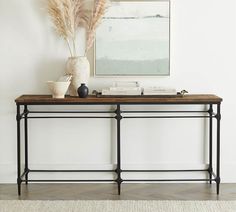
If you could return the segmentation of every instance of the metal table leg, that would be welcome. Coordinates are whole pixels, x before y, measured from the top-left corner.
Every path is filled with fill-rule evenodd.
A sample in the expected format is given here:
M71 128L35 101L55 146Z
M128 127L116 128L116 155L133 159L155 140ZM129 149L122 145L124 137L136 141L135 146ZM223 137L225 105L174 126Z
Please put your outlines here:
M27 119L28 115L28 111L29 112L26 104L24 107L24 115L25 113L24 120L24 127L25 143L25 167L24 171L25 175L25 183L28 184L28 171L29 173L28 164L28 117Z
M213 170L212 163L212 147L213 149L212 142L212 129L213 117L212 119L213 109L212 105L211 103L208 111L208 112L210 116L209 121L209 165L208 170L209 174L210 184L212 184L212 174Z
M217 189L217 195L219 194L220 180L221 182L220 175L220 127L221 113L220 108L221 104L219 102L217 105L217 113L216 117L217 121L217 161L216 159L217 167L216 179Z
M117 167L116 169L117 177L116 181L118 186L118 193L120 196L121 188L121 184L123 180L122 181L121 174L121 153L120 136L120 122L122 118L121 113L120 106L121 105L117 104L117 108L115 112L116 113L116 117L115 118L117 121Z
M21 119L20 112L20 106L21 105L17 104L17 114L16 118L17 122L17 181L18 191L18 195L21 195L21 181L22 183L21 178L21 156L20 141L21 137L20 128L21 130L20 123Z

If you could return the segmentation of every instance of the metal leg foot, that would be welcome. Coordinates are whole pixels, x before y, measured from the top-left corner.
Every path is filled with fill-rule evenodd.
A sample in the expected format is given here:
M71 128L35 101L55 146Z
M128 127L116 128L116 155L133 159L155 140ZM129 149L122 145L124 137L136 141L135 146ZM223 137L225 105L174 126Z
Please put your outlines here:
M25 178L26 181L25 182L26 186L28 183L28 173L26 173Z
M209 176L209 181L210 179L209 183L212 184L212 168L210 166L208 170Z
M17 181L18 193L19 197L21 194L21 180L19 179Z
M216 185L217 195L219 195L220 185L220 183L217 183Z
M121 193L121 183L118 183L118 195L122 194Z

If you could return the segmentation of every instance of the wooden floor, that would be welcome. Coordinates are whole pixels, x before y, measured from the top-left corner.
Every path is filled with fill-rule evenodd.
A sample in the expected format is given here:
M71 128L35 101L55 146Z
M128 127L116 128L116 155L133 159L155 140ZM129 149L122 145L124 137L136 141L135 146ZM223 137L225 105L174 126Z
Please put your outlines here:
M221 191L219 196L216 195L216 191L215 184L212 185L208 184L177 184L173 183L169 184L122 184L122 191L121 196L117 195L117 188L116 184L97 184L36 184L22 185L22 196L18 198L16 186L15 184L0 184L0 200L15 200L19 199L26 200L236 200L236 184L221 184Z

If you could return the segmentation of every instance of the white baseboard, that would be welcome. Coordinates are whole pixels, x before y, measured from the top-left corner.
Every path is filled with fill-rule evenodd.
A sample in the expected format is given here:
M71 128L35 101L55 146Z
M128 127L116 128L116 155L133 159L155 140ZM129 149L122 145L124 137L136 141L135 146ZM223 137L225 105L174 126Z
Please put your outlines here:
M114 179L116 175L113 173L100 173L30 173L30 179ZM206 177L206 173L200 172L179 173L173 172L175 173L122 173L123 178L130 179L148 179L177 178L202 178ZM115 165L109 164L82 164L78 165L74 164L31 164L30 167L32 169L85 169L95 169L110 170L115 168ZM122 169L202 169L206 168L206 165L202 164L150 164L123 164ZM0 164L0 183L16 183L16 164ZM236 170L236 164L232 163L233 164L221 164L221 175L222 183L236 183L236 172L231 170Z

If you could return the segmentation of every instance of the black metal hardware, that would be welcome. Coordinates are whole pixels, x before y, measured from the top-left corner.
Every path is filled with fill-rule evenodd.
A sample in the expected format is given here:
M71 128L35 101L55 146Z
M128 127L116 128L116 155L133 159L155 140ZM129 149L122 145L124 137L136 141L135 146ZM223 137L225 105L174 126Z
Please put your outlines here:
M217 194L219 194L220 180L221 182L220 175L220 128L221 114L221 110L220 110L221 105L219 102L217 105L217 113L216 117L217 121L217 145L216 149L217 147L216 153L217 151L216 165L217 163L216 172L217 170L216 176L216 180L215 178L217 186L217 188L216 186L217 190Z
M28 184L28 172L29 174L28 169L28 113L29 113L27 105L24 105L24 126L25 142L25 169L24 169L26 173L25 176L26 184Z
M116 172L116 170L28 170L28 172Z
M46 180L28 180L28 182L113 182L116 180L107 179L103 180L99 179L98 180L94 179L90 180L62 180L64 179L58 180L54 180L48 179ZM24 182L27 180L22 180L22 182Z
M39 117L35 116L31 116L27 118L30 119L58 119L56 118L63 119L69 119L67 118L74 119L95 119L102 118L106 119L106 118L108 119L113 118L115 117L98 116L37 116Z
M138 118L142 118L151 119L156 118L154 119L159 118L159 119L162 118L166 119L169 118L177 119L180 118L210 118L210 116L123 116L123 118L129 119Z
M146 111L148 110L142 111L137 111L139 110L135 111L135 110L133 111L122 111L122 113L208 113L208 111L185 111L187 110L181 111L173 111L175 110L167 111L148 111L150 110Z
M26 176L25 175L29 173L29 170L24 170L24 171L20 177L22 182L22 178Z
M27 112L34 113L41 113L39 114L47 113L45 114L49 113L51 114L56 113L58 114L63 113L61 114L65 113L63 114L69 113L73 113L71 114L76 113L80 114L82 113L86 114L88 113L93 114L93 113L97 114L102 113L102 114L107 113L115 113L115 111L29 111Z
M172 182L179 181L187 181L185 182L190 181L203 181L207 182L211 180L209 179L125 179L122 181L127 182L141 182L139 181L148 182L170 182L174 181Z
M48 110L42 111L31 111L28 109L28 105L51 105L49 104L40 103L24 104L17 104L17 112L16 116L17 124L17 175L18 195L21 195L21 183L23 182L27 183L32 182L113 182L117 183L118 189L118 193L120 196L122 182L151 181L155 182L170 181L203 181L211 183L216 181L216 188L217 194L219 194L220 178L220 122L221 118L220 107L220 103L217 103L217 111L215 114L214 111L213 104L209 104L209 110L205 111L187 111L185 110L181 111L177 110L159 111L145 111L141 110L135 111L121 110L121 105L154 105L157 103L151 103L145 104L141 103L134 103L130 104L123 102L116 103L112 102L103 104L101 105L111 105L116 106L116 110L100 111L52 111ZM116 152L117 162L116 168L111 170L44 170L39 169L33 170L29 168L28 147L28 119L49 119L47 118L73 119L71 118L81 119L85 118L94 119L98 118L115 119L117 128L117 140L116 142L117 148ZM161 170L122 170L121 151L121 119L126 119L141 118L145 118L149 119L153 118L160 119L165 119L198 118L205 118L209 119L209 163L207 168L203 169ZM60 180L54 180L50 179L46 180L28 179L29 173L37 173L40 172L44 173L63 172L79 172L108 172L115 173L116 175L115 179L81 180L68 180L64 179ZM205 179L122 179L122 172L190 172L208 172L209 177ZM213 146L213 118L215 118L217 122L216 151L216 175L213 171L213 160L212 156ZM24 171L21 175L21 119L24 119L24 136L25 147L24 151L25 157L25 166ZM188 105L196 105L205 104L196 102ZM88 103L87 105L98 105L98 103ZM107 114L107 116L100 116L95 114ZM25 107L21 114L21 105ZM84 105L86 104L72 104L69 105ZM153 115L150 113L156 113L161 115ZM67 105L62 103L54 105ZM146 114L150 114L150 116L146 115L142 115L142 113ZM94 114L90 116L85 114ZM190 113L199 113L199 115L195 114ZM57 114L66 114L64 115L58 115ZM132 116L127 115L129 114L133 114ZM55 114L54 116L49 114ZM76 114L82 114L80 115L74 115ZM67 114L73 114L71 115L66 115ZM179 114L181 113L186 115ZM176 104L168 104L172 105ZM41 114L43 115L36 115Z
M213 172L212 171L212 175L216 180L217 177L215 173Z
M122 172L197 172L208 171L208 169L191 169L187 170L122 170Z
M118 186L118 195L120 195L122 179L121 176L121 152L120 148L121 150L120 142L121 144L120 139L120 122L122 118L121 113L120 104L117 104L117 108L115 112L116 114L115 118L117 122L117 167L116 169L117 177L116 181Z
M186 90L181 90L180 93L183 97L187 92L188 94L188 91Z
M209 174L210 184L212 183L212 173L213 169L212 164L212 121L213 107L211 103L208 111L208 112L210 116L209 123L209 166L208 170Z
M21 119L20 112L20 106L21 105L17 104L17 113L16 117L17 121L17 179L18 191L18 195L21 195L21 181L22 183L21 174L21 147L20 143L21 133L21 128L20 123Z

